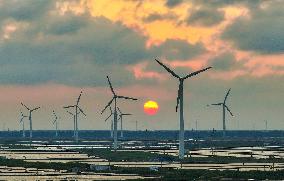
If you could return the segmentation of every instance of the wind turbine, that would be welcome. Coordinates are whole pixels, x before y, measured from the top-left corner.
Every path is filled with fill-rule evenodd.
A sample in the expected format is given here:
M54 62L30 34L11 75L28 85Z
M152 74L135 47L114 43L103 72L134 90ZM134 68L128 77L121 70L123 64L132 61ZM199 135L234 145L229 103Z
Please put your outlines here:
M73 133L73 137L75 137L76 133L76 125L75 114L71 113L73 112L67 111L67 114L68 112L71 116L72 114L74 127L73 131L74 129Z
M53 125L55 124L55 128L56 132L55 131L55 136L58 137L58 118L54 110L53 111L54 118Z
M208 67L189 74L183 77L178 76L177 74L161 62L156 59L155 59L157 62L159 64L171 74L171 75L179 80L179 86L177 99L176 112L177 112L179 104L180 104L180 110L179 108L180 114L180 122L179 141L179 158L182 159L184 158L184 124L183 105L183 88L184 80L186 80L186 79L194 76L211 68L213 67Z
M226 109L231 115L232 117L233 115L231 111L226 104L227 99L229 94L231 90L230 88L227 92L227 93L223 102L214 104L210 104L216 106L222 106L223 110L223 138L226 134L226 117L225 119L226 115ZM209 106L208 104L207 106Z
M111 137L113 138L114 127L113 120L111 120L111 130L110 134L111 132ZM105 119L105 122L114 114L111 108L112 107L109 107L110 109L111 114Z
M266 120L264 120L265 124L265 129L267 132L268 128L268 121Z
M118 146L117 141L117 99L123 99L136 100L138 99L124 96L117 95L114 90L110 81L110 78L107 76L108 83L110 88L113 95L113 97L108 103L102 111L101 114L108 108L106 107L109 107L112 103L114 100L114 134L113 138L114 142L113 146L115 150L116 150Z
M81 98L82 92L83 91L81 91L79 96L75 105L66 106L62 108L68 109L66 108L75 108L75 115L74 113L75 119L75 139L77 143L79 141L78 132L78 118L79 110L83 115L87 116L86 115L83 111L79 106L79 102Z
M135 123L136 133L138 130L138 121L136 119Z
M32 138L32 130L33 132L32 127L32 112L37 110L41 107L37 107L33 109L28 108L27 106L22 103L20 104L25 107L29 112L29 116L27 117L29 117L30 129L30 138Z
M29 116L25 116L21 111L21 118L19 122L22 123L22 136L24 139L25 135L25 129L24 118L27 118Z
M119 118L121 123L120 127L121 125L121 132L119 133L121 133L120 137L123 138L123 116L131 115L133 114L124 113L123 114L119 108L118 107L119 114Z

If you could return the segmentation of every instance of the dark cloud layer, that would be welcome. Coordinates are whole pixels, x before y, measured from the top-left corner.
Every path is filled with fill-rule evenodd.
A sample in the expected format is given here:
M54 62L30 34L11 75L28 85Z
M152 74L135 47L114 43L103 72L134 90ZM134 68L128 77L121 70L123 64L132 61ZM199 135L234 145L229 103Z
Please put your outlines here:
M166 2L166 6L170 7L174 7L182 3L184 1L182 0L167 0Z
M236 46L237 47L243 50L255 51L261 53L267 54L282 53L284 52L284 10L283 12L284 5L283 1L275 1L274 3L270 2L266 8L260 8L251 10L251 18L242 17L237 20L230 26L226 29L222 36L224 39L233 41Z
M49 8L53 7L53 2L55 1L38 0L34 1L35 0L27 0L23 1L19 0L9 0L2 3L0 7L0 19L8 18L12 18L16 20L23 21L28 21L32 20L37 19L45 15L47 14L45 14Z
M165 15L161 14L156 13L152 14L151 14L145 18L144 17L144 22L151 22L161 20L166 20L168 19L173 20L177 18L176 15L172 14L163 14Z
M191 11L190 14L189 18L187 19L187 23L191 25L204 26L212 26L218 24L224 19L224 15L223 12L220 12L215 9L211 8L202 8L200 9Z
M76 15L69 13L62 15L53 12L50 16L38 16L36 20L27 16L17 19L15 15L8 14L4 17L8 19L14 19L15 22L29 21L30 25L26 28L22 28L13 33L10 39L5 40L2 44L0 50L1 55L0 60L1 67L0 76L0 83L5 84L40 84L50 82L79 86L84 86L105 85L105 75L112 74L119 85L128 84L134 81L131 72L127 71L125 66L135 64L141 61L151 60L155 57L163 57L170 60L175 59L187 59L200 54L203 50L202 45L191 45L186 42L177 40L169 40L159 46L146 49L146 44L147 38L131 29L130 29L119 23L114 23L109 20L102 17L96 18L92 18L88 14ZM40 1L35 6L41 10L28 9L30 13L36 15L37 11L42 11L41 14L46 14L51 10L47 8L46 2ZM27 10L24 8L18 8L15 14L23 14ZM94 85L94 79L96 79L96 83ZM10 5L4 4L5 7ZM1 25L5 26L6 22ZM50 8L55 6L48 6Z

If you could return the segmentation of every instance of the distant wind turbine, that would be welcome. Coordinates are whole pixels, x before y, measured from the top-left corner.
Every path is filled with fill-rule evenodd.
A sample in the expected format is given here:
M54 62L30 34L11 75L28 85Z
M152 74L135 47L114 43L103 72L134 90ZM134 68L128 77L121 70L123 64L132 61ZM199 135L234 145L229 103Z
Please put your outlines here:
M136 119L135 123L136 133L138 130L138 121Z
M56 133L55 131L55 136L58 137L58 118L54 110L53 109L53 114L54 118L53 125L55 125L55 129Z
M156 59L155 59L157 62L159 64L171 74L171 75L179 80L179 86L177 99L176 112L177 112L179 104L180 104L180 122L179 141L179 158L182 159L184 158L184 122L183 105L183 90L184 80L186 80L186 79L194 76L211 68L213 67L208 67L189 74L183 77L178 76L177 74L161 62Z
M76 121L75 114L71 113L73 112L67 111L67 114L68 112L71 116L72 114L73 119L73 123L74 127L73 132L73 136L75 139L76 131Z
M123 138L123 117L126 116L131 115L133 114L124 113L123 114L119 108L118 109L119 113L119 117L121 124L120 125L121 127L120 132L121 130L120 134L121 133L120 137Z
M111 79L107 76L108 83L110 88L113 95L113 97L108 103L102 111L101 114L111 105L114 100L114 134L113 139L114 141L113 146L115 150L116 150L118 146L117 141L117 99L121 99L121 98L123 99L136 100L138 99L124 96L120 96L115 93L111 83L110 80Z
M41 107L37 107L33 109L28 108L27 106L22 103L20 104L25 107L29 112L29 116L27 117L29 117L30 129L30 138L32 138L32 130L33 132L32 125L32 112L37 110Z
M266 120L264 120L265 124L265 129L267 132L268 128L268 121Z
M113 138L114 127L113 120L111 120L111 129L110 130L111 138ZM105 120L105 122L114 114L111 108L112 107L108 107L110 108L110 113L111 113Z
M27 118L29 116L25 116L21 111L21 118L19 122L22 123L22 137L25 138L25 125L24 118Z
M75 117L75 131L76 129L75 134L75 139L77 143L79 141L78 130L78 118L79 110L83 115L87 116L86 115L83 111L79 106L79 102L81 98L82 92L83 91L81 91L79 96L77 100L75 105L73 105L62 107L66 109L71 108L75 108L75 115L74 113Z
M223 102L219 103L212 104L210 105L218 106L222 106L223 110L222 108L223 112L223 138L226 134L226 109L231 115L232 117L233 115L231 111L226 104L227 99L229 94L231 90L230 88L229 90L228 90ZM208 104L207 106L209 106Z

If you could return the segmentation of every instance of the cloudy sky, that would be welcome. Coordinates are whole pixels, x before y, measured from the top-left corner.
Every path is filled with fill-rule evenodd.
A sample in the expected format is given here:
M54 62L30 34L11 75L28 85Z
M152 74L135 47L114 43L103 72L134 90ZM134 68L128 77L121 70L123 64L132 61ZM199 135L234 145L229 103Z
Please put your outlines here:
M72 129L72 121L69 115L63 110L62 106L73 104L82 89L83 93L80 105L85 110L87 117L80 117L79 128L84 129L108 129L109 123L103 122L108 113L100 116L100 112L112 96L107 84L106 74L110 76L117 94L139 98L138 102L128 101L118 101L122 111L135 114L125 119L125 129L134 129L136 119L140 129L178 129L178 115L175 110L178 82L153 60L158 58L182 76L207 66L214 66L212 70L201 74L186 81L184 90L185 112L185 129L195 128L195 121L198 120L198 129L221 129L221 109L217 107L205 107L209 103L221 102L227 90L232 87L231 95L228 99L228 104L235 116L228 118L227 129L252 129L254 124L256 129L263 129L265 125L264 120L268 120L270 129L284 129L284 123L284 1L218 0L209 1L197 0L85 0L78 1L34 0L0 0L0 128L20 129L20 111L27 112L19 103L23 102L29 107L42 106L40 110L34 113L34 129L52 129L52 109L61 117L59 126L63 129ZM143 111L143 104L148 100L156 100L161 107L156 116L148 116Z

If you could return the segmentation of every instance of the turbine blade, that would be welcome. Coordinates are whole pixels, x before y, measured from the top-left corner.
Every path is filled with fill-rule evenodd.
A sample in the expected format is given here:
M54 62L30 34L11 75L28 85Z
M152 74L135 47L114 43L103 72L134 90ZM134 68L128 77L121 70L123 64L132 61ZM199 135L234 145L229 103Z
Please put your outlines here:
M130 97L122 96L117 96L117 98L120 98L134 100L138 100L138 99Z
M115 95L116 95L112 86L109 76L107 76L108 83L111 90L114 96Z
M133 114L126 113L124 114L120 114L124 116L131 115Z
M22 107L23 106L28 110L30 110L25 104L21 103Z
M77 105L72 105L74 106L66 106L62 107L66 109L67 108L75 107Z
M210 104L213 105L222 105L224 103L216 103L214 104Z
M107 108L108 107L109 107L113 101L114 99L113 97L110 102L109 100L109 102L101 112L101 115Z
M79 97L78 97L76 105L78 106L80 100L81 98L82 92L81 90Z
M224 102L225 103L229 94L231 90L231 87L227 92L227 93L225 97Z
M156 59L155 59L159 65L160 64L163 68L164 66L164 70L165 69L173 76L179 79L180 77L174 72L169 68L161 62Z
M113 114L113 112L111 106L109 107L111 114Z
M69 111L66 112L70 114L73 116L75 115Z
M213 68L211 67L207 67L207 68L200 70L197 71L187 75L188 76L183 77L183 79L187 79L188 78L196 75L207 70Z
M24 117L23 117L20 119L20 123L23 122Z
M35 111L41 108L39 107L33 109L30 111Z
M86 116L86 115L80 107L78 107L78 108L82 114Z
M121 112L119 107L117 107L118 109L119 114L122 114L122 112Z
M225 107L227 110L231 115L232 116L234 116L229 108L225 105Z
M105 120L105 123L112 115L111 113Z

